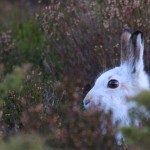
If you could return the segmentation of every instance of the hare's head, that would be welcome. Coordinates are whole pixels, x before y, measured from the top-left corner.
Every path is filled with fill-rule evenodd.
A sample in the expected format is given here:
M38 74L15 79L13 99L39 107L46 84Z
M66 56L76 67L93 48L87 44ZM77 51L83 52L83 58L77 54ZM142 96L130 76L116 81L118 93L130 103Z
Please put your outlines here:
M126 125L130 124L130 121L128 115L128 110L133 106L132 102L128 100L128 98L136 95L143 90L148 90L149 88L149 84L148 77L144 70L143 54L144 48L144 44L143 33L139 31L132 33L129 30L125 29L121 36L121 63L119 67L116 67L101 74L97 79L94 86L93 87L87 94L83 102L86 109L94 108L95 106L102 110L104 110L104 112L111 110L113 114L113 122L117 121L124 125Z

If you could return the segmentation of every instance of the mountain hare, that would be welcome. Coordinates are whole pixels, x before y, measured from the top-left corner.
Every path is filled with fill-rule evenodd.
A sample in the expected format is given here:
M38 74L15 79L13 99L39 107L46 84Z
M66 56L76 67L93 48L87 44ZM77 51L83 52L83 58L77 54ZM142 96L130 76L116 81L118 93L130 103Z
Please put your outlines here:
M125 29L122 34L121 37L121 63L119 67L116 67L101 74L97 79L94 86L93 87L87 94L84 99L83 102L85 109L89 109L94 108L94 106L98 107L99 109L105 111L103 112L108 112L110 109L112 112L112 119L113 123L119 122L118 123L123 126L127 126L131 124L131 120L130 120L128 112L130 111L128 110L137 104L133 103L135 102L129 101L129 98L135 96L139 93L144 90L149 90L149 78L147 74L145 73L144 68L143 56L144 46L144 41L143 34L141 31L137 31L133 33L132 33L127 29Z

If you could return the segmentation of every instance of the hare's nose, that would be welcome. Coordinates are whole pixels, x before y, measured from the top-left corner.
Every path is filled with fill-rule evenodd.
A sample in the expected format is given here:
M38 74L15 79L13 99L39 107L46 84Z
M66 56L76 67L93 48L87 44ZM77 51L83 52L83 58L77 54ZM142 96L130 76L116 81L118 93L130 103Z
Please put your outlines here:
M84 103L86 105L87 105L91 102L90 99L86 99Z
M85 98L83 102L84 106L86 109L89 108L89 107L91 103L91 96L90 98L89 96Z

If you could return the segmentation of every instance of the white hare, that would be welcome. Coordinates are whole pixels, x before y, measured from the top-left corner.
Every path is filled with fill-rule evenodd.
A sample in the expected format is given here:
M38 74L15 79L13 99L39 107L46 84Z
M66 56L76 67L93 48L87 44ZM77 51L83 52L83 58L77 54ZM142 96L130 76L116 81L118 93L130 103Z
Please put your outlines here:
M116 67L101 74L97 79L93 88L89 91L85 97L83 102L86 109L95 108L92 106L95 106L106 112L110 110L112 111L112 119L113 123L119 122L121 126L126 126L130 125L131 121L129 118L129 114L128 113L129 109L135 105L136 104L128 100L129 96L130 97L136 96L139 93L144 90L149 90L149 78L147 74L145 73L144 68L143 56L144 46L144 41L143 34L141 31L137 31L133 33L132 33L127 29L125 29L122 34L121 37L121 63L119 67Z

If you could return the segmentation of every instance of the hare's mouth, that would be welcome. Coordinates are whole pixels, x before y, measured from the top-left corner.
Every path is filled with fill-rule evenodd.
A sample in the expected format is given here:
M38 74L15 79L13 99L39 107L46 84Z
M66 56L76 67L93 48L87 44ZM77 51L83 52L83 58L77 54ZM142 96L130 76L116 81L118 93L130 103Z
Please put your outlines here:
M95 103L95 102L91 100L93 99L86 99L88 98L84 99L83 104L83 105L86 110L90 110L94 109L97 110L101 110L101 103L99 101Z
M94 106L93 102L92 102L89 100L85 100L83 103L85 109L88 110L93 108ZM96 105L95 104L95 106L96 106Z

